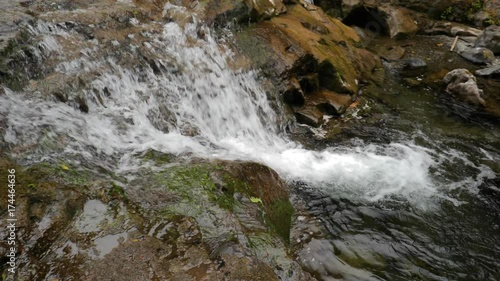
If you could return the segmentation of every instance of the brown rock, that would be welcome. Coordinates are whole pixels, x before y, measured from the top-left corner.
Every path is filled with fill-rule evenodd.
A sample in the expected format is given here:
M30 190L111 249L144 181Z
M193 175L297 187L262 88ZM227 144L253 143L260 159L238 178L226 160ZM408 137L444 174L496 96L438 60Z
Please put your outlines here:
M314 127L318 127L322 124L323 120L323 114L319 109L314 106L309 106L302 108L294 113L297 120L297 122L303 124L308 125Z
M285 102L286 103L293 106L301 106L304 104L305 100L304 92L302 91L301 86L299 82L296 78L290 78L288 86L283 95L283 98Z
M323 113L329 115L338 116L344 113L349 106L352 102L352 97L348 95L343 94L339 94L334 92L324 90L320 92L314 93L308 100L308 105L312 105L319 109Z
M443 82L447 85L446 92L456 95L468 103L476 105L480 105L484 106L486 101L482 98L483 92L477 85L476 77L470 73L467 69L456 69L451 71L444 77Z

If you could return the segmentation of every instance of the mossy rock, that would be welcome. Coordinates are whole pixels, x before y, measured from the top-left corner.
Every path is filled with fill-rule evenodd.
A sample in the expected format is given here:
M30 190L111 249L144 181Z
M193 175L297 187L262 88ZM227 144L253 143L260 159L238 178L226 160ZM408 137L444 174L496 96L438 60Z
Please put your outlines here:
M255 198L255 204L262 204L265 212L265 218L273 230L288 243L291 225L291 221L294 209L289 200L288 193L288 186L279 176L274 170L262 164L250 162L236 162L222 161L217 163L222 167L222 171L226 172L225 180L226 184L229 188L245 194L251 198Z
M34 47L35 41L27 29L23 27L14 38L10 39L5 48L0 51L0 83L14 90L21 90L27 83L31 79L43 77L43 58L37 56L37 52Z
M259 198L257 204L262 211L261 221L276 232L279 236L288 242L293 208L288 199L288 188L285 182L272 170L264 165L248 162L240 162L222 161L208 162L203 161L175 164L165 168L161 171L152 173L148 175L144 174L140 181L133 181L130 189L126 190L126 196L144 208L157 212L160 216L167 217L174 215L192 216L198 219L206 219L206 216L223 217L225 213L233 212L237 205L242 208L241 196L246 198L247 202L252 198Z

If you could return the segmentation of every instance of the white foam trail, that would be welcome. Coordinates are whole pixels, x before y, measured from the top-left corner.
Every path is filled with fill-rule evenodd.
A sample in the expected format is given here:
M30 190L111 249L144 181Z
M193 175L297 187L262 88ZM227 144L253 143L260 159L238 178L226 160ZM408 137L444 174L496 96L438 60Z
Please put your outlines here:
M384 146L368 145L348 149L342 148L332 148L318 152L307 150L280 134L277 115L271 107L265 94L260 87L254 71L232 71L228 64L234 55L214 39L207 28L198 24L194 18L182 28L175 22L166 24L162 34L148 42L148 49L161 58L156 61L164 70L161 75L150 70L124 69L111 58L95 59L93 55L97 49L85 49L86 56L75 61L63 62L56 69L74 72L78 69L107 69L103 74L95 78L83 92L90 108L89 114L82 113L69 105L6 90L6 94L0 96L0 112L6 119L7 126L4 141L12 146L37 147L40 156L49 153L62 155L75 154L119 172L134 170L138 164L134 156L149 149L172 153L189 153L208 158L237 159L257 161L270 166L288 180L300 180L322 188L327 191L339 191L370 200L378 200L395 195L404 197L411 201L418 201L423 197L433 197L439 190L438 184L430 173L430 168L438 165L431 150L411 144L392 144ZM198 38L197 30L201 28L205 29L204 39ZM53 143L47 146L37 145L42 139ZM182 8L168 5L167 9L183 12ZM185 135L186 130L194 132L194 136Z

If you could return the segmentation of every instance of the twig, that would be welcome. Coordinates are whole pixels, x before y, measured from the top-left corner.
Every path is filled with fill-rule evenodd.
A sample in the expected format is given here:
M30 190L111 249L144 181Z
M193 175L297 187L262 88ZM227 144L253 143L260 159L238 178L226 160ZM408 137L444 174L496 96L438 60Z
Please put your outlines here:
M459 38L459 36L456 36L454 41L450 49L450 51L453 51L456 45Z

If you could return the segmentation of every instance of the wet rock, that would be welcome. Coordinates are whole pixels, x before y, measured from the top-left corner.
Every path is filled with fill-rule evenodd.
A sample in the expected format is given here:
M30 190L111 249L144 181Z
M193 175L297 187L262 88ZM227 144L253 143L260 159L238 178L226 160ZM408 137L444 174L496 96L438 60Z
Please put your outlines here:
M408 9L398 7L394 7L389 5L385 5L378 8L382 12L385 16L386 23L389 30L389 34L391 38L401 39L412 35L416 34L419 29L415 19L412 14Z
M75 100L77 104L79 110L85 113L87 113L89 112L89 108L88 104L86 100L82 95L78 95Z
M451 36L451 32L452 24L451 22L447 22L439 21L434 23L433 22L432 26L427 29L423 30L423 34L430 35L446 35Z
M444 21L437 21L432 24L432 26L427 29L423 30L423 33L429 35L446 35L451 36L472 37L477 37L482 34L482 31L478 29L461 24L452 22Z
M26 9L20 6L18 0L13 1L0 1L2 8L0 11L0 51L7 47L9 40L10 40L16 37L21 29L22 23L26 22L32 18L31 16L25 13Z
M295 115L297 122L303 124L308 125L314 127L319 127L323 122L323 114L318 108L314 107L305 107L295 112Z
M425 69L427 67L427 63L423 60L419 58L408 58L410 59L406 59L401 62L403 71L412 71Z
M377 54L382 58L388 61L395 61L400 59L404 56L405 52L404 48L400 46L388 46L378 45L373 47L375 48L374 52Z
M332 243L323 239L312 239L298 254L300 263L306 268L318 274L321 280L334 280L338 279L349 280L365 280L374 281L380 279L369 272L352 267L344 262L335 255L336 250Z
M481 47L473 47L473 48L465 46L466 47L459 47L460 44L457 44L458 53L464 58L475 64L487 64L492 62L496 59L492 51L488 49Z
M228 22L234 21L238 23L244 23L249 21L253 21L255 22L272 18L286 12L286 8L282 0L257 0L219 1L209 0L211 1L204 1L195 6L195 10L198 10L200 14L204 15L205 19L209 22L214 22L218 25L224 25Z
M452 26L450 30L450 34L453 36L473 37L477 37L482 34L482 31L478 29L470 27L464 26Z
M414 77L423 74L427 69L427 63L423 60L419 58L409 58L402 60L398 61L388 64L387 65L399 72L399 74L405 77Z
M313 94L308 101L308 105L316 106L319 110L325 114L333 116L339 116L345 112L348 107L352 102L352 97L348 95L343 94L339 94L334 92L324 90Z
M218 162L230 176L236 179L244 179L247 184L245 189L239 191L247 196L259 198L262 202L266 215L274 231L282 237L284 240L288 242L291 224L291 217L293 212L293 208L289 201L289 186L279 176L273 169L261 164L249 162Z
M484 31L481 36L478 37L475 46L478 47L483 47L489 49L495 54L500 55L500 26L494 25L487 27Z
M303 75L299 77L299 84L302 90L306 93L310 93L316 91L320 88L320 83L319 78L317 73L308 73L310 74Z
M270 18L286 12L286 8L281 0L248 0L246 2L248 6L249 6L251 10L250 14L250 18L256 21Z
M304 105L305 99L304 93L299 82L296 78L293 78L289 80L289 84L283 95L284 102L290 105L295 106L300 106Z
M476 77L470 73L467 69L456 69L451 71L444 77L443 82L447 85L446 92L455 95L459 97L466 102L475 105L480 105L484 106L485 102L482 96L484 92L478 88Z
M495 65L497 66L492 66L487 68L476 70L474 74L478 76L484 77L487 78L499 79L500 77L500 65Z
M328 17L320 10L309 11L300 5L293 5L288 7L287 13L273 18L269 21L260 23L237 34L236 38L237 44L243 53L251 57L254 67L261 69L272 79L279 83L284 79L297 78L304 93L312 92L319 88L325 88L333 91L352 94L356 93L358 85L355 80L360 80L362 63L362 57L357 46L360 40L356 32L339 21Z

